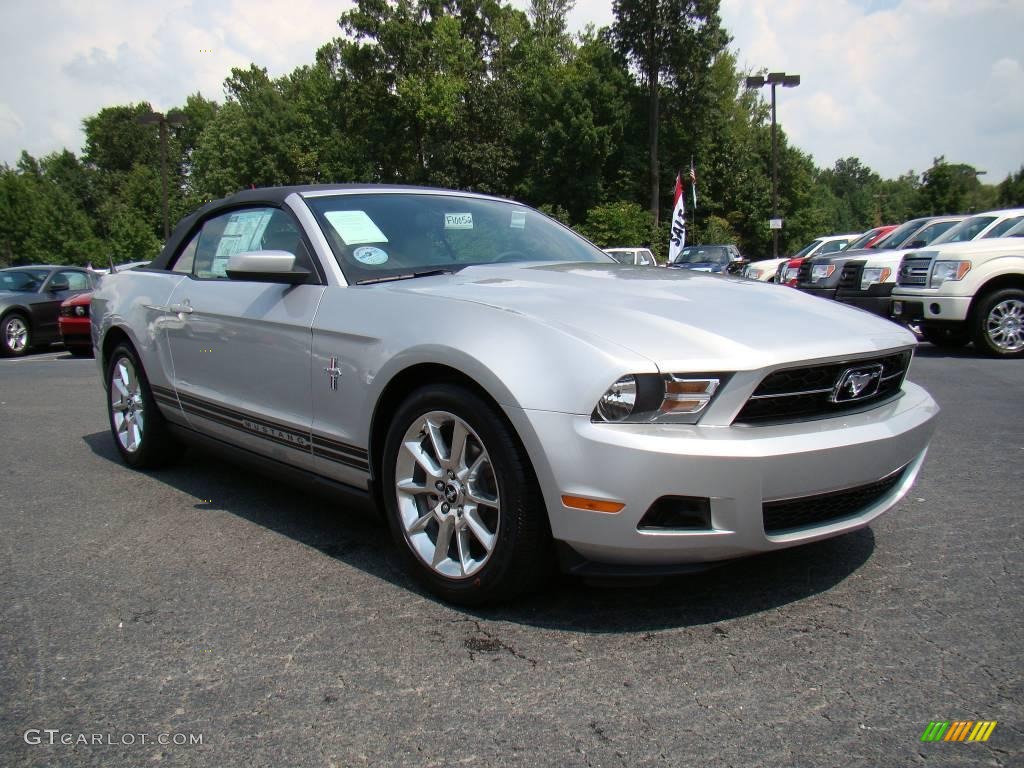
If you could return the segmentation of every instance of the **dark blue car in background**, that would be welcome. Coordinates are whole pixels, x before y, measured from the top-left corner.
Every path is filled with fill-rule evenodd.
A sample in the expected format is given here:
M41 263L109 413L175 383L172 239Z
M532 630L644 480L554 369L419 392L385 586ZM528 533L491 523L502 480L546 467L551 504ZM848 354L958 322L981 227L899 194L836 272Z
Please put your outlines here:
M739 262L743 259L735 245L695 245L684 247L679 253L675 261L667 265L671 268L676 268L715 273L725 273L730 263Z

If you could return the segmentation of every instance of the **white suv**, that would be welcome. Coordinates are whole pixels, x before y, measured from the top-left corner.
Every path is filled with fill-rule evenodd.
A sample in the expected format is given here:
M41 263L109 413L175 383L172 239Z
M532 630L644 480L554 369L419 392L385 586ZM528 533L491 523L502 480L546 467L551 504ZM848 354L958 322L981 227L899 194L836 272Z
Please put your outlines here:
M894 291L892 310L893 317L901 322L919 323L925 340L940 346L962 346L972 341L979 350L1001 357L1024 357L1024 220L998 238L985 238L970 242L942 243L924 250L908 253L901 262Z

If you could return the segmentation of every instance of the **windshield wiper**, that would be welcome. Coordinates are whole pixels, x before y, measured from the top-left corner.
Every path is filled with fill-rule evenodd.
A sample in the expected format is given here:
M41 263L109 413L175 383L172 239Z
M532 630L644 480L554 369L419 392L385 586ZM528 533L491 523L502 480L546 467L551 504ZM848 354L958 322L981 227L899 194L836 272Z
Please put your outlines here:
M453 274L455 270L447 269L433 269L409 273L398 274L360 280L355 283L357 285L365 285L423 277L447 274Z

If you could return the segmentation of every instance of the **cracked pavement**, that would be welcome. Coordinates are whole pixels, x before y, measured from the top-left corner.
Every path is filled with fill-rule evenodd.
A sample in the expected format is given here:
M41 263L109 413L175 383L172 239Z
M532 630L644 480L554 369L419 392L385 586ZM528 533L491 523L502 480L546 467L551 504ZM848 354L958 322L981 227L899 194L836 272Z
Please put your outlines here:
M788 766L1021 765L1024 746L1021 463L1024 458L1024 361L995 361L922 345L910 375L937 398L944 411L920 480L903 502L867 529L833 540L731 564L704 574L650 584L595 588L564 578L539 594L496 609L469 612L447 606L424 594L402 572L386 532L364 507L301 490L193 450L170 470L140 475L121 465L108 435L102 390L94 362L55 352L0 364L0 457L0 764L7 766L230 766L488 765L505 766L784 765ZM987 744L919 742L929 720L998 720ZM113 735L115 744L27 745L22 736L30 728ZM203 745L120 744L121 734L203 733Z

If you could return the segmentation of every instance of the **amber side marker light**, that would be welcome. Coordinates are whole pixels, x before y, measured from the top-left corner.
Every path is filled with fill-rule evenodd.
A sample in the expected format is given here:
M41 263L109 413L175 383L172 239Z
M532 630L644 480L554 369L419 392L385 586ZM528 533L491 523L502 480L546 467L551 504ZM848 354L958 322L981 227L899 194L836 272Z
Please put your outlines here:
M562 495L561 499L564 506L589 511L613 514L620 512L624 507L625 503L591 499L582 497L567 495Z

